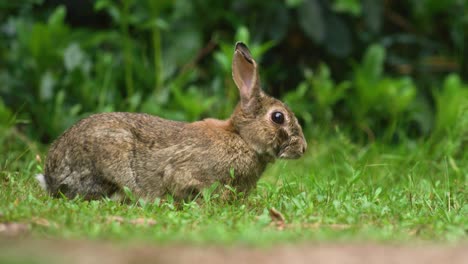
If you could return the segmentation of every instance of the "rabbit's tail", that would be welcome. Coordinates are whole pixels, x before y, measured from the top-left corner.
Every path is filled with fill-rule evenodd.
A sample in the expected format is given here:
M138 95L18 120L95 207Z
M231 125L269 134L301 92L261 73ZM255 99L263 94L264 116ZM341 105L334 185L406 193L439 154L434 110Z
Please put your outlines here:
M36 178L39 184L43 189L47 191L48 190L46 180L44 174L36 174L35 178Z

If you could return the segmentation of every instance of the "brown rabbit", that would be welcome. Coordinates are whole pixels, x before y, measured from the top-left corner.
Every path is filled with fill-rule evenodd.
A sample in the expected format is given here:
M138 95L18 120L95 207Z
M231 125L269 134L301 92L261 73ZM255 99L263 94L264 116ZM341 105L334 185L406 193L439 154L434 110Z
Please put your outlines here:
M191 123L172 121L142 113L105 113L93 115L78 122L55 141L50 148L46 162L44 175L37 175L39 179L50 194L58 197L61 193L67 197L81 196L87 199L97 199L102 197L122 194L123 188L128 187L136 196L151 199L169 194L173 195L175 199L187 199L216 182L234 187L237 191L246 193L254 187L267 165L277 158L294 159L302 156L307 146L301 127L291 110L282 102L265 94L260 87L257 66L245 44L236 43L232 66L233 78L240 92L240 101L230 118L226 120L207 119Z

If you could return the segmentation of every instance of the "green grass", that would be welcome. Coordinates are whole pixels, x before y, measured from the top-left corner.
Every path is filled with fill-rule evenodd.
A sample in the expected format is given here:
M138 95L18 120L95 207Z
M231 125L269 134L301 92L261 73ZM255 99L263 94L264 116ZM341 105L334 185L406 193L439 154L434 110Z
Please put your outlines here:
M436 242L453 242L466 241L468 226L467 182L468 172L468 162L464 153L451 155L438 154L425 142L391 146L375 144L367 146L355 145L339 132L326 136L319 136L309 142L309 150L304 158L294 161L280 161L266 171L257 188L250 196L227 203L219 200L216 196L178 205L168 201L144 202L138 201L128 204L121 204L110 200L92 201L57 199L49 197L40 189L33 176L41 170L41 163L28 151L29 147L10 136L4 139L3 145L0 181L0 222L19 222L28 224L33 237L44 238L107 240L129 243L139 241L154 243L234 244L268 245L287 242L316 241L358 241L409 242L429 241ZM272 222L268 210L273 207L281 212L287 220L285 224L279 225ZM139 218L156 220L154 225L136 225L130 221ZM123 221L109 220L116 216L122 217Z

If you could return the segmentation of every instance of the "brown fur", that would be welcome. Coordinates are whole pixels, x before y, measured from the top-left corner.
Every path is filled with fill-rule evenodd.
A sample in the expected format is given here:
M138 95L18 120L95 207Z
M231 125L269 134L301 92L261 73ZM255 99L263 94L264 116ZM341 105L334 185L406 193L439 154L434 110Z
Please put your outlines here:
M128 113L106 113L93 115L75 124L53 143L49 151L45 168L45 178L48 191L55 196L61 193L68 197L80 195L89 200L120 193L125 185L138 196L153 199L170 193L177 199L189 198L216 182L233 186L240 192L247 192L253 188L268 164L278 158L299 158L307 147L300 125L292 112L281 102L263 93L260 88L256 64L245 45L237 43L233 61L233 77L240 91L241 101L228 120L207 119L191 123L173 121L146 114ZM272 111L282 111L285 115L285 122L281 125L272 122L270 116ZM235 178L230 174L233 169Z

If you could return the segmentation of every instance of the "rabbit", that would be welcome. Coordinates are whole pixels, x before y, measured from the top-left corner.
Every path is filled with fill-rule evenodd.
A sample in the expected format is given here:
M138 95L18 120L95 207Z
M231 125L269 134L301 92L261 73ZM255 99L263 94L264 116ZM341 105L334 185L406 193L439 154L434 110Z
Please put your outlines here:
M297 159L303 155L307 147L301 126L294 114L285 104L261 91L257 65L245 43L236 42L232 65L232 75L240 95L240 101L228 120L206 119L190 123L169 120L143 113L112 112L92 115L78 122L62 134L51 146L47 156L43 175L37 177L50 195L57 197L64 196L70 198L77 196L90 200L123 195L125 186L136 196L145 199L163 198L167 195L172 195L175 200L189 199L201 194L202 190L217 182L223 185L227 184L246 195L256 184L268 164L278 159Z

